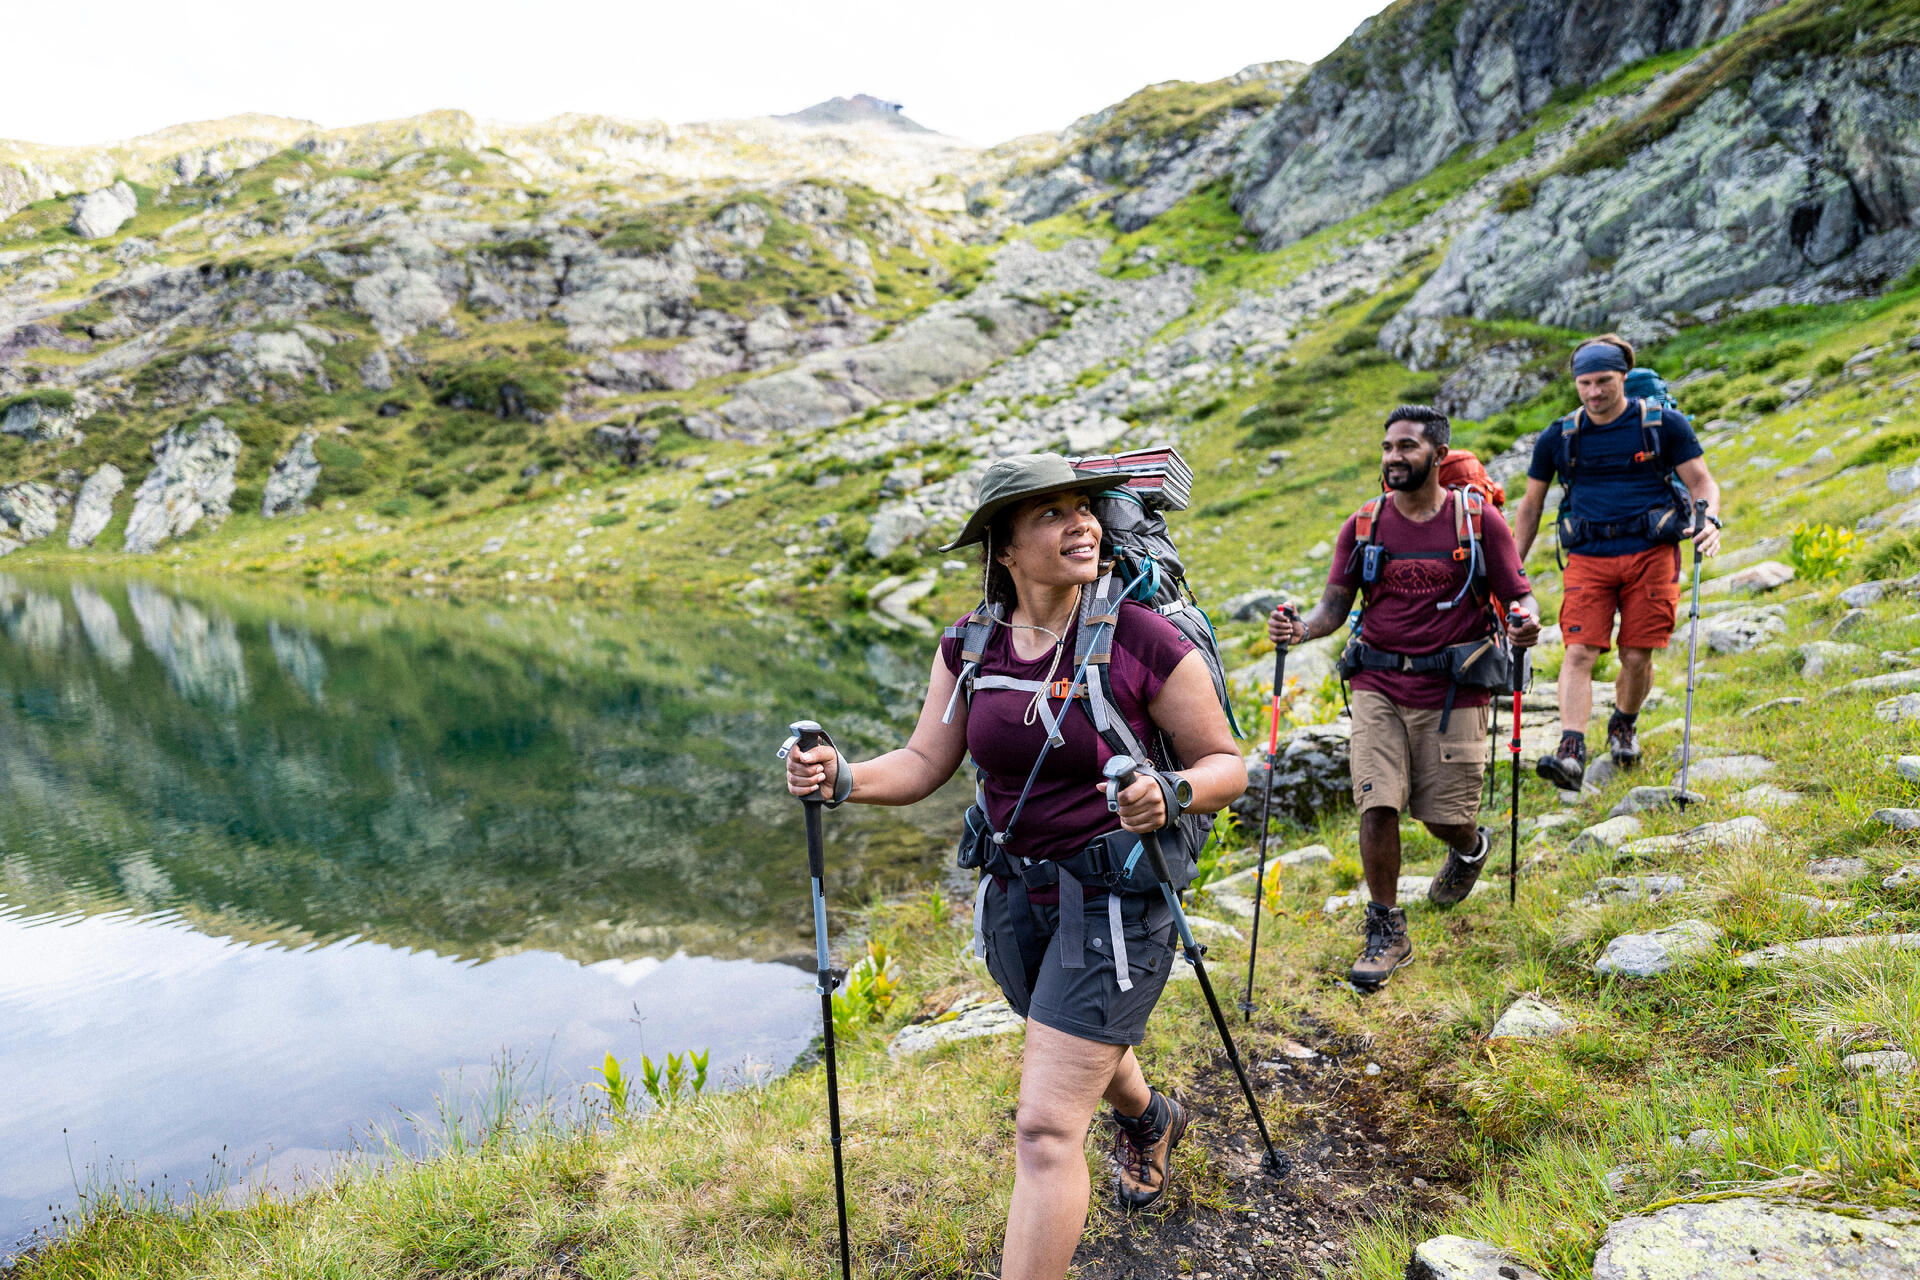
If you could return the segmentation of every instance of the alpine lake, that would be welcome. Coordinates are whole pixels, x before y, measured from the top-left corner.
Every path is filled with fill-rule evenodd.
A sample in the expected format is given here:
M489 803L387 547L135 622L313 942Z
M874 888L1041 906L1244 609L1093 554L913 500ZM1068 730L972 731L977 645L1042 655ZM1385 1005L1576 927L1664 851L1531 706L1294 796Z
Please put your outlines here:
M505 1106L547 1106L582 1115L608 1053L637 1076L641 1057L707 1051L710 1088L738 1087L786 1069L812 1045L819 1025L803 823L774 756L794 718L818 718L854 756L903 742L924 692L934 639L795 619L564 601L352 596L164 576L142 580L0 576L0 1173L0 1259L97 1197L284 1194L344 1163L422 1155ZM959 782L913 809L842 808L827 816L829 905L939 882L967 795Z

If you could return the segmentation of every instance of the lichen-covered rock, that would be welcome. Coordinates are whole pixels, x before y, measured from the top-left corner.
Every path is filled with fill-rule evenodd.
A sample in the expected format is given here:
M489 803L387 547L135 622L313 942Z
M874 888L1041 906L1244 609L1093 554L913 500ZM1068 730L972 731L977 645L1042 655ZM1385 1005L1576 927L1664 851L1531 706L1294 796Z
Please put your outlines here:
M1710 953L1724 932L1710 923L1696 919L1686 919L1649 933L1620 935L1610 941L1594 967L1595 973L1602 976L1652 977L1677 967L1682 967Z
M314 436L313 431L303 431L284 455L274 463L263 492L261 515L266 518L303 511L306 499L311 495L320 478L322 467L313 450Z
M136 194L125 181L117 181L110 187L88 193L75 200L71 229L83 239L99 239L113 234L137 213L138 205Z
M76 501L68 538L69 548L87 549L111 520L113 501L124 487L124 475L116 465L105 463L83 482Z
M369 318L382 339L391 345L449 316L454 299L444 290L436 274L414 268L396 265L356 281L352 291L354 302Z
M1814 1277L1845 1277L1849 1280L1908 1280L1920 1272L1920 1217L1904 1211L1853 1209L1745 1197L1706 1203L1672 1205L1651 1214L1630 1217L1610 1226L1592 1264L1593 1280L1808 1280Z
M941 1045L984 1037L1023 1033L1024 1021L1004 999L974 997L957 1003L932 1020L907 1026L894 1036L888 1047L889 1056L897 1059L922 1053Z
M73 435L77 418L74 408L31 398L14 401L0 420L0 434L22 436L29 444L68 438Z
M1416 1246L1406 1270L1407 1280L1543 1280L1538 1272L1515 1263L1500 1249L1485 1241L1444 1234L1422 1242Z
M885 559L928 530L929 523L925 515L917 505L910 501L903 501L879 511L872 519L864 545L867 554L877 561Z
M1645 824L1633 815L1620 815L1583 829L1569 844L1569 851L1577 853L1600 851L1611 851L1640 834Z
M1644 857L1674 852L1702 852L1754 847L1766 841L1773 833L1763 819L1753 815L1742 815L1726 821L1702 824L1684 832L1630 841L1620 847L1619 854L1624 857Z
M1799 652L1802 659L1800 674L1803 679L1819 680L1831 671L1846 669L1866 658L1866 649L1858 644L1829 641L1813 641L1800 646Z
M1450 416L1479 420L1488 418L1508 407L1531 399L1559 377L1559 369L1541 363L1542 349L1527 343L1501 343L1473 355L1443 381L1433 403Z
M68 493L53 486L37 482L21 482L0 486L0 524L11 530L21 543L30 543L48 537L56 529L59 511L69 498Z
M1286 738L1272 778L1272 813L1310 825L1320 816L1350 804L1351 782L1350 774L1351 726L1347 720L1295 729ZM1252 827L1259 823L1268 781L1265 750L1258 750L1247 756L1248 789L1232 802L1232 810Z
M1849 935L1807 939L1770 945L1759 950L1741 955L1738 962L1745 968L1763 968L1821 956L1858 951L1905 950L1920 948L1920 933Z
M209 417L194 429L172 428L151 446L156 462L136 493L125 536L125 551L150 554L169 538L182 536L203 519L217 525L230 514L230 500L235 487L234 474L242 444L218 417Z
M1490 1039L1513 1038L1545 1038L1558 1035L1572 1025L1562 1014L1534 995L1524 995L1515 1000L1496 1022L1489 1034Z

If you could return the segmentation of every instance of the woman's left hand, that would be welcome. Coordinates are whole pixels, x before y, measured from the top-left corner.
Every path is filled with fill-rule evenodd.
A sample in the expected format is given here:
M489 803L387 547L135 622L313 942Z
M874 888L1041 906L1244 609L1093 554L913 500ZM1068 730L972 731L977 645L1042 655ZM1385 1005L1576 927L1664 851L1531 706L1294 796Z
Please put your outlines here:
M1118 801L1118 815L1124 829L1137 834L1159 831L1168 824L1164 793L1157 782L1143 774L1137 776L1133 784L1119 793ZM1106 784L1096 784L1096 789L1105 797Z

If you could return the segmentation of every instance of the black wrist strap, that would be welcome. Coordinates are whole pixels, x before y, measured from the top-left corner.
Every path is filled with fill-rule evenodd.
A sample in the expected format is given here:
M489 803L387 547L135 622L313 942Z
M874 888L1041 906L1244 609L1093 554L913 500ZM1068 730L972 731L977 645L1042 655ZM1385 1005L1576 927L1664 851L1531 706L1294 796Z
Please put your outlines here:
M835 778L832 797L821 802L824 807L830 809L838 807L847 801L852 788L852 782L850 764L826 730L821 730L819 735L822 742L834 750L836 759Z

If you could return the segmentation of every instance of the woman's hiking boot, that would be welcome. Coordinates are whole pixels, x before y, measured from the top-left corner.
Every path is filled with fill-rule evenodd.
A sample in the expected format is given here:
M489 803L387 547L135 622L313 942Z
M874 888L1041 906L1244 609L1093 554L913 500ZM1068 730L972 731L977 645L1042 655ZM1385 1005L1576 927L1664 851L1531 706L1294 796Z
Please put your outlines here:
M1427 892L1427 899L1432 903L1444 907L1457 904L1468 896L1483 870L1490 845L1489 829L1483 826L1477 828L1473 848L1466 854L1450 848L1444 864L1439 873L1433 877Z
M1349 979L1355 987L1370 991L1385 983L1392 973L1414 958L1403 909L1368 902L1364 922L1365 940L1361 956L1350 969Z
M1115 1125L1112 1155L1117 1171L1115 1184L1118 1207L1126 1211L1142 1211L1161 1204L1167 1189L1172 1152L1183 1136L1190 1117L1178 1102L1157 1091L1151 1091L1149 1107L1140 1117L1128 1118L1115 1110L1111 1117Z
M1540 758L1536 767L1537 774L1563 791L1579 792L1583 781L1587 756L1586 744L1583 735L1565 731L1554 754Z
M1608 746L1612 760L1618 768L1627 769L1637 766L1641 758L1641 748L1637 735L1637 716L1626 716L1616 710L1610 718L1608 726Z

